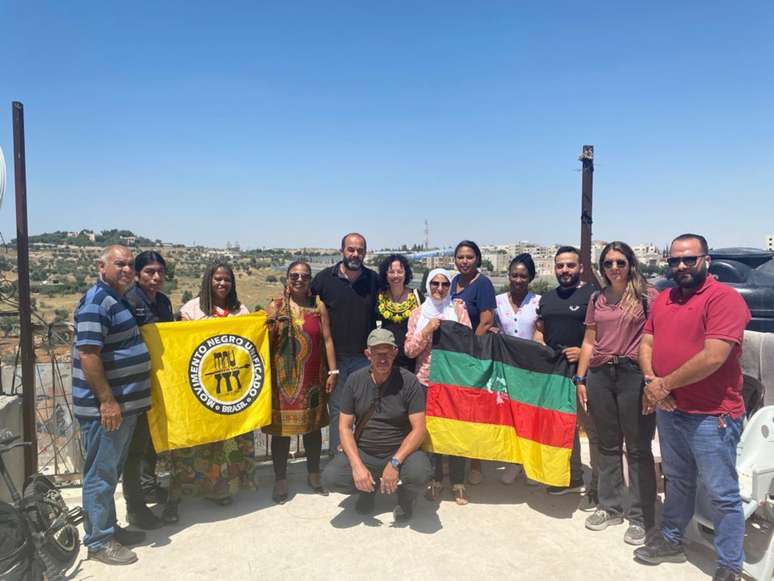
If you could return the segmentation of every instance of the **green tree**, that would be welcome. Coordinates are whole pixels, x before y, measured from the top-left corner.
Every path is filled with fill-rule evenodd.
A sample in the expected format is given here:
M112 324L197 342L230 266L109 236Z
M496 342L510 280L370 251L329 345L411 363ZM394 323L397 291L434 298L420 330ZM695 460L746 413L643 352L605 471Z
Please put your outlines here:
M0 331L2 331L4 337L8 337L13 330L16 323L15 317L7 316L2 316L0 319Z
M182 295L182 299L181 299L183 303L187 303L189 301L193 298L193 293L189 290L185 290Z

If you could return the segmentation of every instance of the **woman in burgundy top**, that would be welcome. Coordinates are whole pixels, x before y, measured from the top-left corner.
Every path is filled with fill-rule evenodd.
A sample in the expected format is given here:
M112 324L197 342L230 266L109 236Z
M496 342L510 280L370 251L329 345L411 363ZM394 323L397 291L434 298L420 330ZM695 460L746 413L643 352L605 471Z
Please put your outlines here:
M602 275L603 289L591 295L585 322L586 328L575 380L581 405L587 406L599 434L599 482L597 510L585 520L589 530L603 530L609 526L623 524L623 505L624 483L622 467L623 443L626 447L631 505L627 515L630 524L624 536L624 542L635 545L644 544L647 530L654 526L656 487L654 462L651 447L656 424L651 416L642 414L643 377L638 364L638 349L648 310L658 293L649 286L640 272L638 262L631 248L625 243L617 241L606 244L600 256L599 269Z

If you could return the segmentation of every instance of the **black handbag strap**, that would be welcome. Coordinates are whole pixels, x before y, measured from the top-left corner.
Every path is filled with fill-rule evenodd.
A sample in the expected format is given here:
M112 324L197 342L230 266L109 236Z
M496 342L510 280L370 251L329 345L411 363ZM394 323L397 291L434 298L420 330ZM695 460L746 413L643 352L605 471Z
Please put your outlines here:
M368 422L374 414L381 398L381 394L382 386L378 386L379 392L372 402L360 421L358 421L354 434L354 439L357 444Z

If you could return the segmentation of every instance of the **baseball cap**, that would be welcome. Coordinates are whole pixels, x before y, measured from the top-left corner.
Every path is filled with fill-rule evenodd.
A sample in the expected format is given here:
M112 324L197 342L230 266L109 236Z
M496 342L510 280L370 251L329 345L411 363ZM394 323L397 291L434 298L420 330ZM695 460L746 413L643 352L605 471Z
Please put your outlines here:
M369 348L377 345L387 344L393 347L397 347L396 341L393 333L387 329L377 328L370 332L367 339L367 345Z

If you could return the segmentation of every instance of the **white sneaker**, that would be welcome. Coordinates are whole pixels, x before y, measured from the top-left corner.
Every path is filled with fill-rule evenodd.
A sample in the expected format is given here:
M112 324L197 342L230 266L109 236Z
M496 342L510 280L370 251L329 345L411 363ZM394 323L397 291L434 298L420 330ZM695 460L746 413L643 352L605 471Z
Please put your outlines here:
M507 464L502 474L500 479L503 484L509 485L513 484L516 479L522 470L522 466L518 464Z

